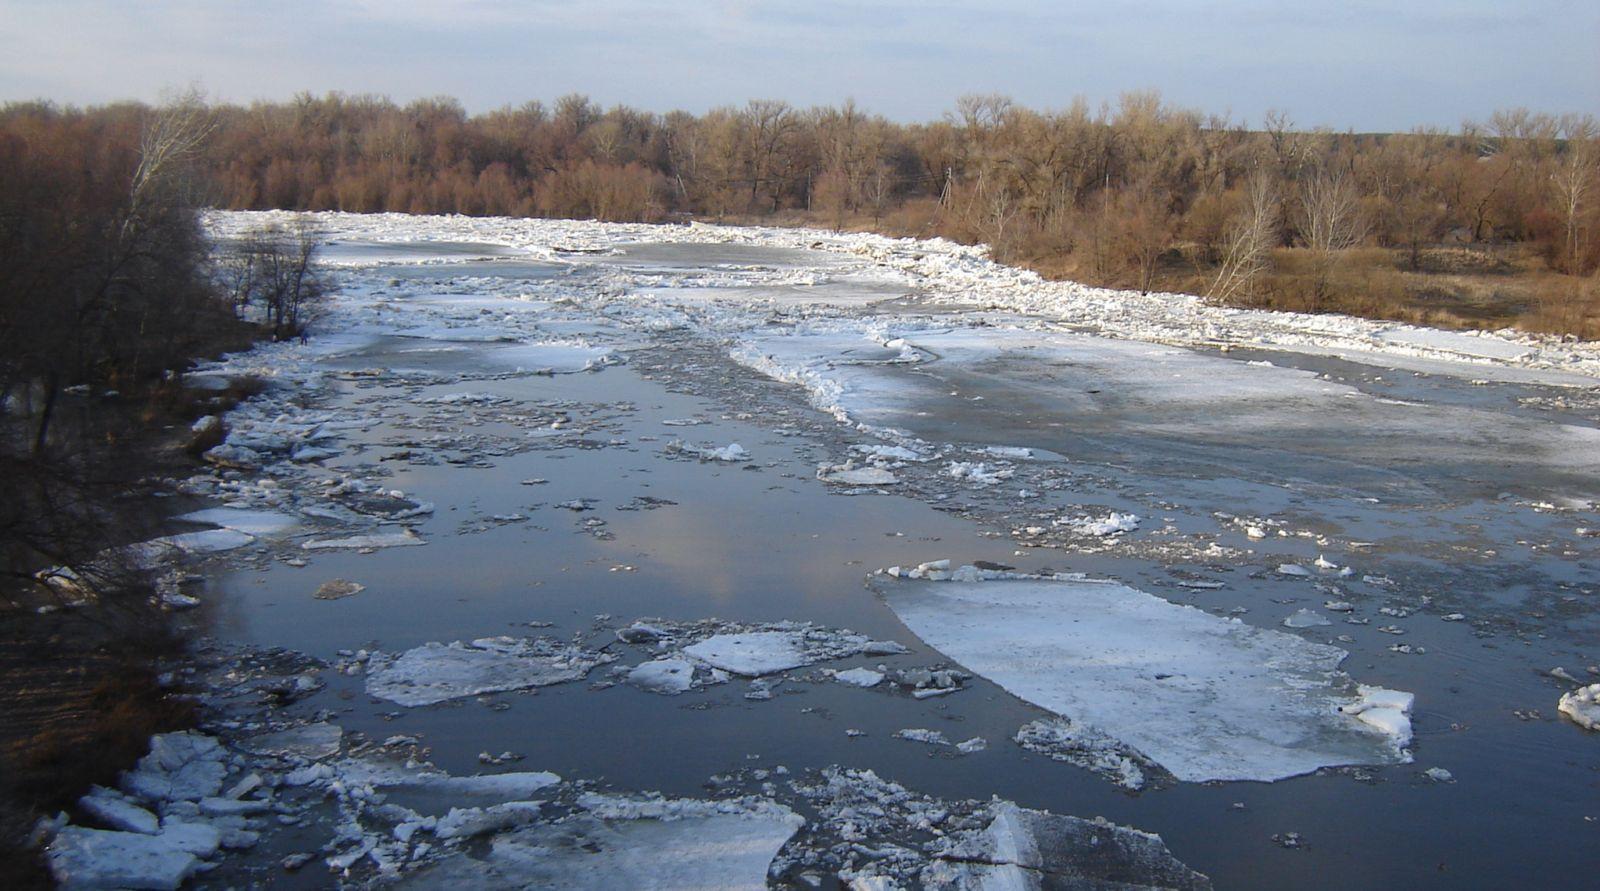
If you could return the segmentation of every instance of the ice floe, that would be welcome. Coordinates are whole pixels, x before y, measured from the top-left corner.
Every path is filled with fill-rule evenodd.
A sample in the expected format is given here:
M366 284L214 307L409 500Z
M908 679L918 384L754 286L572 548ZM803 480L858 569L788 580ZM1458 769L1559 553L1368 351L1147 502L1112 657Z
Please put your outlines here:
M629 671L626 677L628 683L647 691L671 695L685 692L692 688L694 681L694 663L683 659L668 658L642 663Z
M908 582L879 579L874 584L897 615L929 645L1021 698L1094 729L1156 763L1181 780L1275 780L1337 765L1398 763L1409 760L1410 730L1386 712L1361 720L1374 694L1359 690L1338 667L1348 653L1336 647L1218 617L1116 583L1065 577L1006 577L992 572L985 581Z
M301 547L307 550L375 549L426 545L427 541L413 530L407 528L396 532L367 533L337 538L312 540L303 543Z
M104 831L68 825L61 830L47 848L46 860L59 887L72 891L79 889L178 889L194 872L200 861L174 837L126 832Z
M403 888L463 887L686 889L764 889L774 856L806 821L787 807L759 799L717 802L677 799L633 799L617 796L587 795L579 799L579 809L568 817L496 834L482 858L458 854L409 877Z
M254 536L274 537L283 535L297 528L300 524L298 518L281 512L240 508L221 507L201 510L179 515L175 519L188 522L207 524L234 530Z
M1054 760L1071 763L1096 773L1134 792L1145 788L1150 772L1159 770L1137 752L1094 727L1063 717L1034 720L1021 727L1014 736L1016 743L1025 749L1042 754Z
M368 694L406 706L421 706L487 693L510 691L579 680L596 666L611 661L616 657L546 638L535 639L498 637L444 644L432 642L394 656L375 652L369 660L366 687Z
M895 484L899 480L893 472L885 468L874 466L860 466L848 461L842 464L822 464L817 469L817 479L827 483L851 486L882 486Z

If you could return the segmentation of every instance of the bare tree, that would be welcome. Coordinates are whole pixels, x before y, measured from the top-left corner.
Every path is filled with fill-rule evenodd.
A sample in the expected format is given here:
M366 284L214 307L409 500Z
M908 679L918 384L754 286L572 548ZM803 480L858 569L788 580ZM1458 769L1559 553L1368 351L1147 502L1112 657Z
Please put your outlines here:
M132 207L123 228L136 224L144 205L153 200L156 191L162 187L173 185L177 177L197 156L217 126L217 115L207 104L203 92L197 87L191 87L183 92L169 97L148 122L141 135L139 162L132 179L131 191Z
M1333 272L1344 252L1360 243L1366 236L1367 228L1360 206L1360 195L1352 179L1342 170L1325 169L1305 179L1301 185L1299 201L1301 236L1313 254L1314 270L1314 303L1319 304L1327 295Z
M247 232L223 265L224 283L241 312L257 307L276 341L303 334L311 306L326 294L326 286L313 268L320 241L317 231L308 221L301 218L288 227L271 224Z
M1600 161L1596 143L1600 130L1591 116L1569 116L1560 122L1566 143L1563 159L1551 175L1559 212L1562 218L1564 237L1564 271L1570 275L1580 275L1584 269L1581 232L1589 196Z
M1280 221L1278 212L1279 200L1276 178L1270 173L1262 170L1253 175L1246 185L1247 204L1231 223L1225 235L1225 245L1218 273L1207 291L1207 296L1215 300L1224 301L1253 294L1257 279L1266 268L1271 249L1277 243Z

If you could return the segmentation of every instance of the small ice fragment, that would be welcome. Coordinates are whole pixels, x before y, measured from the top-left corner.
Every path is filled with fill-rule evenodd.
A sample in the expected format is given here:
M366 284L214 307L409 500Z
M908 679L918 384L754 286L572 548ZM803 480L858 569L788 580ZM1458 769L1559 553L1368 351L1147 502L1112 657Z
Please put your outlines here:
M1561 698L1558 707L1560 712L1566 715L1580 726L1593 731L1600 731L1600 684L1592 684L1564 694Z
M1306 577L1311 575L1311 572L1298 564L1286 563L1278 566L1276 571L1280 574L1288 576L1299 577Z
M1453 775L1449 770L1439 767L1433 767L1424 771L1424 775L1429 779L1437 783L1449 783L1454 781Z
M692 688L694 668L691 662L681 659L660 659L639 664L629 672L626 679L628 683L647 691L667 695L677 695Z
M982 737L974 737L957 744L956 747L961 754L970 754L985 750L987 747L987 741Z
M865 667L859 667L837 672L833 676L835 680L850 685L869 688L875 686L883 681L885 674Z
M817 471L817 479L826 483L855 486L878 486L895 484L899 479L889 470L876 466L858 467L849 466L848 461L846 465L820 465Z
M1071 522L1072 527L1081 534L1100 536L1107 536L1131 532L1138 528L1140 519L1137 515L1113 512L1102 518L1083 517Z
M1313 610L1306 608L1302 608L1283 620L1283 625L1290 628L1304 628L1331 625L1330 620Z
M942 732L935 730L920 728L900 729L893 734L895 738L938 746L950 746L949 742Z

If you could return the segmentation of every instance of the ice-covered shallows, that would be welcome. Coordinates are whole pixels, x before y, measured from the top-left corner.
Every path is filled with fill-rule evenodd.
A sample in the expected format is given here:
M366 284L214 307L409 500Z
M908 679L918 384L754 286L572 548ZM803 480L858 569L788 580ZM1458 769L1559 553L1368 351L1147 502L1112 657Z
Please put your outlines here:
M1181 781L1276 780L1338 765L1409 762L1409 695L1356 686L1338 667L1347 654L1343 649L1222 618L1115 583L1071 578L1006 578L977 581L912 581L884 577L874 585L906 625L932 647L1026 701L1095 727L1162 766ZM1366 720L1377 709L1387 721ZM1387 693L1396 701L1392 706L1379 702Z

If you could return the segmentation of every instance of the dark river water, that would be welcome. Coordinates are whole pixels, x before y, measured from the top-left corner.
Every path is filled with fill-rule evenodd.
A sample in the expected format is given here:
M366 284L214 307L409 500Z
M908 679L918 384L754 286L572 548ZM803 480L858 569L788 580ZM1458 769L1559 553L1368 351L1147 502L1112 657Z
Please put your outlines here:
M757 764L800 772L835 765L870 768L913 789L951 799L1004 797L1028 807L1109 820L1159 834L1177 857L1225 888L1594 887L1600 866L1600 739L1555 714L1564 684L1543 674L1558 665L1581 677L1600 660L1598 540L1575 534L1596 516L1569 503L1600 496L1594 455L1564 455L1554 427L1595 427L1585 412L1531 408L1527 399L1557 392L1527 385L1480 385L1338 361L1260 352L1207 356L1219 362L1268 361L1404 405L1325 412L1294 405L1201 406L1136 397L1095 364L1045 367L1018 354L870 370L899 394L864 418L934 443L1030 447L1051 453L1071 485L1043 499L1139 513L1145 525L1119 547L1020 547L1007 517L1038 508L1000 492L957 493L948 504L917 492L846 495L815 479L816 465L862 439L806 403L805 393L730 362L718 343L679 329L635 338L617 351L626 361L587 374L521 375L493 341L379 337L323 362L332 384L316 408L374 417L325 467L387 474L385 483L435 507L417 527L427 546L305 555L309 565L246 559L218 581L205 618L217 638L333 659L344 649L402 650L428 642L539 633L610 644L613 629L639 619L813 622L906 643L909 655L841 661L837 667L941 663L865 584L872 570L942 558L1092 574L1266 627L1332 596L1309 579L1282 579L1270 567L1327 554L1360 569L1337 589L1373 622L1298 632L1351 651L1344 667L1360 681L1416 693L1414 764L1325 772L1271 783L1180 783L1132 795L1089 772L1021 749L1010 737L1043 712L978 677L954 695L920 700L824 682L784 681L771 701L747 701L741 681L673 697L577 683L403 710L365 695L361 676L339 677L305 706L332 709L346 731L422 736L441 768L474 773L481 752L523 752L522 768L677 796L704 795L709 778ZM409 300L444 300L430 288L492 308L515 282L575 280L571 265L500 258L491 246L341 245L348 258L387 264L345 276L383 284L400 318ZM732 264L832 266L805 251L642 245L592 264L669 275ZM568 405L587 439L542 443L499 412L433 417L424 399L465 392L508 397L509 404ZM951 738L986 737L988 749L958 758L892 735L901 728L938 728ZM392 459L428 436L466 434L480 447L436 448L438 464ZM676 438L704 446L743 445L747 463L690 460L668 448ZM1163 540L1213 542L1249 555L1199 560L1162 549ZM1232 517L1273 517L1292 533L1253 541ZM316 601L311 593L333 577L366 585L357 597ZM456 264L414 265L428 251L474 257ZM1222 582L1216 590L1178 587L1186 571ZM614 318L596 317L594 331L626 331ZM1292 831L1305 841L1291 850L1272 839ZM1435 783L1422 770L1446 768L1455 780ZM1385 604L1415 611L1398 619L1376 611ZM803 286L773 285L791 303ZM518 443L493 455L482 442ZM582 513L559 505L587 498ZM1393 622L1405 636L1376 633Z

